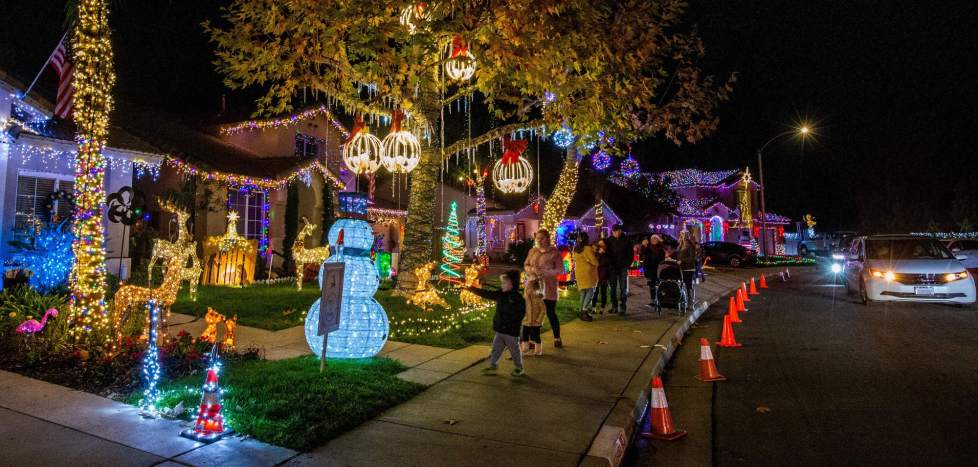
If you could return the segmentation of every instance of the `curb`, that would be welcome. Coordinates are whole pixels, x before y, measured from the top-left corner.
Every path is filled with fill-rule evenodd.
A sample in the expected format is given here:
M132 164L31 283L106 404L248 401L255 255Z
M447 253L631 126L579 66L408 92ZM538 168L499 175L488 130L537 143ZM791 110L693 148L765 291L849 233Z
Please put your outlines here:
M579 462L579 466L596 467L619 467L647 409L649 401L649 380L656 375L660 374L689 329L705 312L711 306L731 291L739 287L739 280L732 285L724 288L727 292L719 294L713 299L701 301L685 319L674 323L654 346L651 352L636 373L636 377L630 382L604 422L588 451ZM634 398L628 394L637 394Z

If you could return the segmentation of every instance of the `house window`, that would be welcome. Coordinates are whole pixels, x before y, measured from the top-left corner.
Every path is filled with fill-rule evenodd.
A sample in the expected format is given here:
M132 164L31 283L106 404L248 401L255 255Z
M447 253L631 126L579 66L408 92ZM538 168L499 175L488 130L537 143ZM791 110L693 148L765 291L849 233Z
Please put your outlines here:
M312 136L299 133L295 134L295 155L298 157L317 157L319 154L319 144L321 140Z
M262 238L264 220L263 213L263 206L265 202L265 193L259 191L237 190L229 190L228 195L228 210L237 212L239 216L237 227L238 234L248 239L253 239L258 240Z
M50 213L46 212L44 207L49 195L60 190L71 193L73 189L73 181L50 177L19 174L18 179L14 230L24 232L29 226L28 220L32 218L45 222L51 222L49 214L53 213L61 220L68 218L71 214L72 205L66 201L55 201Z

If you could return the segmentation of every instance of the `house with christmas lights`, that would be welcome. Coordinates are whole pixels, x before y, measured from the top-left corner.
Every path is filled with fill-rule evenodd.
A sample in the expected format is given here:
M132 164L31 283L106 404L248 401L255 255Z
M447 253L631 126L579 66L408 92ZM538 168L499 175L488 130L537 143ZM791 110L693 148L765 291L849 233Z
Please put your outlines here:
M533 198L525 207L517 209L490 208L486 210L485 221L485 233L489 256L494 259L500 259L504 257L509 244L530 240L540 226L547 201L543 196ZM558 226L554 235L558 246L567 245L571 232L584 232L592 242L609 235L612 225L622 223L622 219L605 200L595 204L592 194L581 192L572 201L568 209L568 213ZM465 232L466 255L474 255L479 236L478 219L473 209L466 223Z
M27 97L22 97L26 88L22 82L0 71L0 183L0 256L4 261L6 271L13 272L20 267L20 252L11 242L30 243L30 239L40 226L70 220L74 212L75 157L77 152L74 125L71 121L53 117L55 106L36 90ZM139 180L153 180L158 174L163 157L161 152L117 125L111 125L108 144L104 151L106 158L104 189L108 196L108 206L103 218L106 230L107 272L126 278L131 270L130 245L131 223L135 221L138 205L131 187Z
M741 170L736 169L713 171L694 169L683 169L656 174L667 180L669 187L679 196L679 204L675 213L646 218L643 223L649 232L662 232L676 237L681 230L691 230L703 241L723 241L751 245L757 244L763 237L767 243L767 251L783 253L784 245L784 228L792 222L789 218L770 212L766 213L766 222L761 222L761 212L758 208L760 186L751 176L749 169ZM767 228L767 235L761 235L761 228Z
M341 169L338 154L345 130L325 108L314 108L297 115L277 119L202 123L189 122L177 116L122 103L116 113L128 130L167 156L161 168L158 181L138 185L150 202L149 223L164 239L174 235L178 228L173 217L156 207L156 200L176 196L191 204L191 234L203 248L200 252L205 267L204 283L214 283L209 278L221 276L209 272L225 268L220 255L207 251L208 239L219 238L227 233L231 211L237 214L235 228L238 235L253 243L259 266L251 266L251 258L245 260L241 277L233 282L245 284L267 277L267 271L281 266L305 220L315 227L302 239L306 249L324 244L322 223L327 204L334 205L334 190L353 184L351 175Z

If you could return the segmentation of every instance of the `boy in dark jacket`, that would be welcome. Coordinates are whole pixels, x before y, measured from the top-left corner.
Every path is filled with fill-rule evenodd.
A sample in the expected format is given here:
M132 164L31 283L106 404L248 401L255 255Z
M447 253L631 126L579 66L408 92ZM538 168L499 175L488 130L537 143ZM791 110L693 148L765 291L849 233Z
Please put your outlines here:
M519 343L520 328L526 311L526 306L524 298L519 292L520 272L516 270L510 270L500 276L500 290L496 291L469 287L468 290L481 297L496 302L496 309L493 319L493 328L495 332L490 357L489 366L482 370L483 374L494 374L496 370L504 349L508 349L516 368L510 373L514 376L523 376L524 372L521 351Z

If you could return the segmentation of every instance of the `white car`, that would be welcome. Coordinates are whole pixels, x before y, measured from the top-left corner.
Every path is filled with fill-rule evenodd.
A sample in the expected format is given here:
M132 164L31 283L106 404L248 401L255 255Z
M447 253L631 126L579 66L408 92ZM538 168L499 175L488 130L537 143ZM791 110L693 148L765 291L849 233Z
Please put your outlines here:
M963 255L967 257L961 261L965 268L969 270L972 274L978 273L978 239L961 239L950 241L947 245L948 249L957 256Z
M845 283L847 292L856 293L864 304L880 301L911 301L948 303L961 305L975 303L976 292L974 279L961 263L964 255L954 256L938 239L900 235L879 235L858 238L851 245L845 264Z

